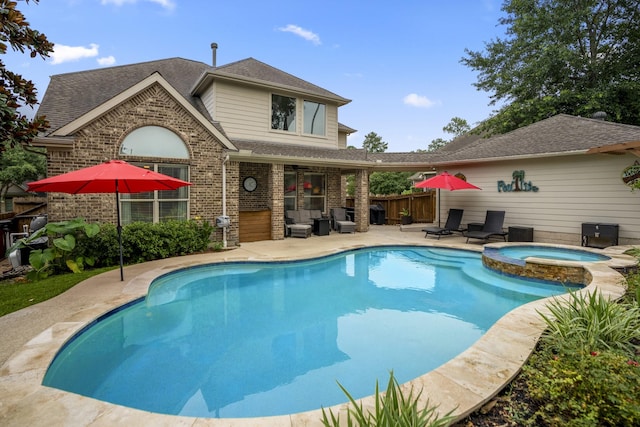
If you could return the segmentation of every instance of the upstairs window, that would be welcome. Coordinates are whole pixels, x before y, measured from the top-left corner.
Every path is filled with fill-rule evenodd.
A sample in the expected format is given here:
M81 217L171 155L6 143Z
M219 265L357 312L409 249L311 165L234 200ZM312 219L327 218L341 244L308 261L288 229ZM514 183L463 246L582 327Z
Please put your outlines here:
M292 132L296 132L296 98L288 97L280 95L272 94L271 129Z
M304 119L304 133L314 135L325 136L326 118L326 108L325 104L304 100L304 107L303 115Z

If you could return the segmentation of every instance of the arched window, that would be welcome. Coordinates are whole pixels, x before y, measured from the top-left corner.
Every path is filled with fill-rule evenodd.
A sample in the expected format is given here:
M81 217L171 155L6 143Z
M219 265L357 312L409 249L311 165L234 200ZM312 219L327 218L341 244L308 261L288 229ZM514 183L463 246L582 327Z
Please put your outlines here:
M121 195L122 222L126 224L137 221L150 222L157 222L169 220L188 220L189 202L189 187L182 187L176 190L156 191ZM135 130L125 137L120 148L120 155L125 158L129 156L180 159L189 159L189 154L187 148L181 138L173 132L165 128L157 126L145 126ZM133 161L132 164L183 180L189 181L189 166L182 164L172 164L164 162L148 162L142 163Z
M189 159L189 154L187 148L181 138L176 134L168 129L158 126L145 126L135 130L125 137L120 148L120 154L123 156L137 156L166 158Z

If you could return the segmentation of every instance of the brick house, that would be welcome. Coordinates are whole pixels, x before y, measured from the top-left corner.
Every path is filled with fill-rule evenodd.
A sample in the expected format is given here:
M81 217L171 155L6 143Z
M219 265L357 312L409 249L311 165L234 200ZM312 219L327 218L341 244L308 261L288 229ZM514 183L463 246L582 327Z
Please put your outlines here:
M121 202L123 224L137 220L156 221L167 219L201 218L214 222L217 216L228 215L232 224L224 235L218 230L219 238L232 245L245 241L285 238L284 209L314 208L328 214L331 208L344 205L344 174L355 174L357 180L356 211L357 232L368 231L368 171L375 163L361 150L346 149L347 135L356 131L338 122L338 109L351 101L252 58L217 67L215 63L216 45L212 43L213 65L179 58L175 58L52 76L38 112L50 121L50 131L33 142L47 148L49 177L113 159L121 159L191 182L192 186L175 191L123 195ZM111 195L71 195L51 192L48 196L49 218L53 221L79 216L89 221L115 222L115 200Z
M365 233L369 227L369 174L373 171L449 172L462 174L484 190L479 192L440 192L437 216L445 219L449 208L464 208L463 223L482 221L487 209L506 210L505 227L524 226L535 228L535 241L581 244L581 223L602 222L619 224L620 244L640 243L640 200L619 177L627 171L637 173L640 144L640 127L560 114L506 134L485 139L469 134L432 153L367 153L360 149L347 149L347 135L356 131L338 121L339 109L351 101L327 90L251 58L216 67L216 45L212 43L213 65L179 58L175 58L52 76L37 114L47 115L51 129L33 142L47 149L49 177L113 159L121 159L192 182L192 186L172 192L122 196L121 205L123 224L134 220L157 221L169 218L214 220L221 215L229 216L232 224L226 233L218 229L216 238L231 245L252 240L284 239L284 210L314 208L328 214L331 208L345 205L345 175L356 176L355 212L356 230ZM53 221L80 216L89 221L116 222L115 200L110 194L72 195L52 193L47 195L49 218ZM516 171L540 191L506 191Z

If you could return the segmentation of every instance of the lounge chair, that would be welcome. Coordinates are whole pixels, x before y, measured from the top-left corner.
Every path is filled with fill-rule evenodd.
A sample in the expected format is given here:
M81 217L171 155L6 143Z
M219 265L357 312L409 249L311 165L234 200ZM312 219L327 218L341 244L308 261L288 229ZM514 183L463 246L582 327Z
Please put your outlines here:
M422 229L425 233L425 238L430 234L437 235L438 239L444 235L450 235L454 232L462 232L460 226L462 219L463 213L463 209L450 209L449 211L447 220L444 227L427 227Z
M486 240L493 236L501 236L506 241L507 232L503 231L503 227L505 211L497 211L487 210L486 217L482 230L476 231L467 231L466 235L468 244L470 238Z
M347 220L346 209L342 208L332 208L330 211L331 218L331 222L333 226L333 229L341 233L355 233L355 222Z

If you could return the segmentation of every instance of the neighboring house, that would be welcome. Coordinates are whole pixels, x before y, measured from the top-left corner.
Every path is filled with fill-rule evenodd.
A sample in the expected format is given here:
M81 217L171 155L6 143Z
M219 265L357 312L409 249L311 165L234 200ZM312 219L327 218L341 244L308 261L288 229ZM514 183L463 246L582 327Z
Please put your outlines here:
M0 200L0 213L9 212L14 212L14 199L22 197L30 197L34 195L26 191L27 185L25 184L10 184L7 189L6 192Z
M212 44L214 65L177 58L52 76L38 113L46 116L51 125L48 133L37 138L33 143L47 148L49 177L112 159L123 159L193 183L178 191L123 195L121 205L123 220L203 219L213 223L218 216L229 215L232 225L216 237L232 246L244 241L285 238L284 213L286 209L319 209L327 215L331 208L345 205L346 175L356 175L355 214L356 230L363 233L369 229L368 177L371 171L446 171L465 174L469 182L484 188L480 191L441 192L440 216L444 218L449 207L465 208L463 222L481 222L487 209L505 209L505 226L519 225L535 227L535 240L580 244L580 223L594 221L620 224L620 242L640 242L640 193L633 194L619 179L623 170L634 163L634 155L589 154L589 148L640 141L640 127L615 124L599 120L559 115L507 134L490 138L468 137L453 141L437 152L415 153L366 153L360 149L346 149L347 135L356 131L339 122L339 108L351 101L252 58L220 66L215 65L216 44ZM51 192L48 196L49 220L54 221L79 216L89 221L116 222L115 200L112 195L69 195ZM525 191L535 186L539 191Z

